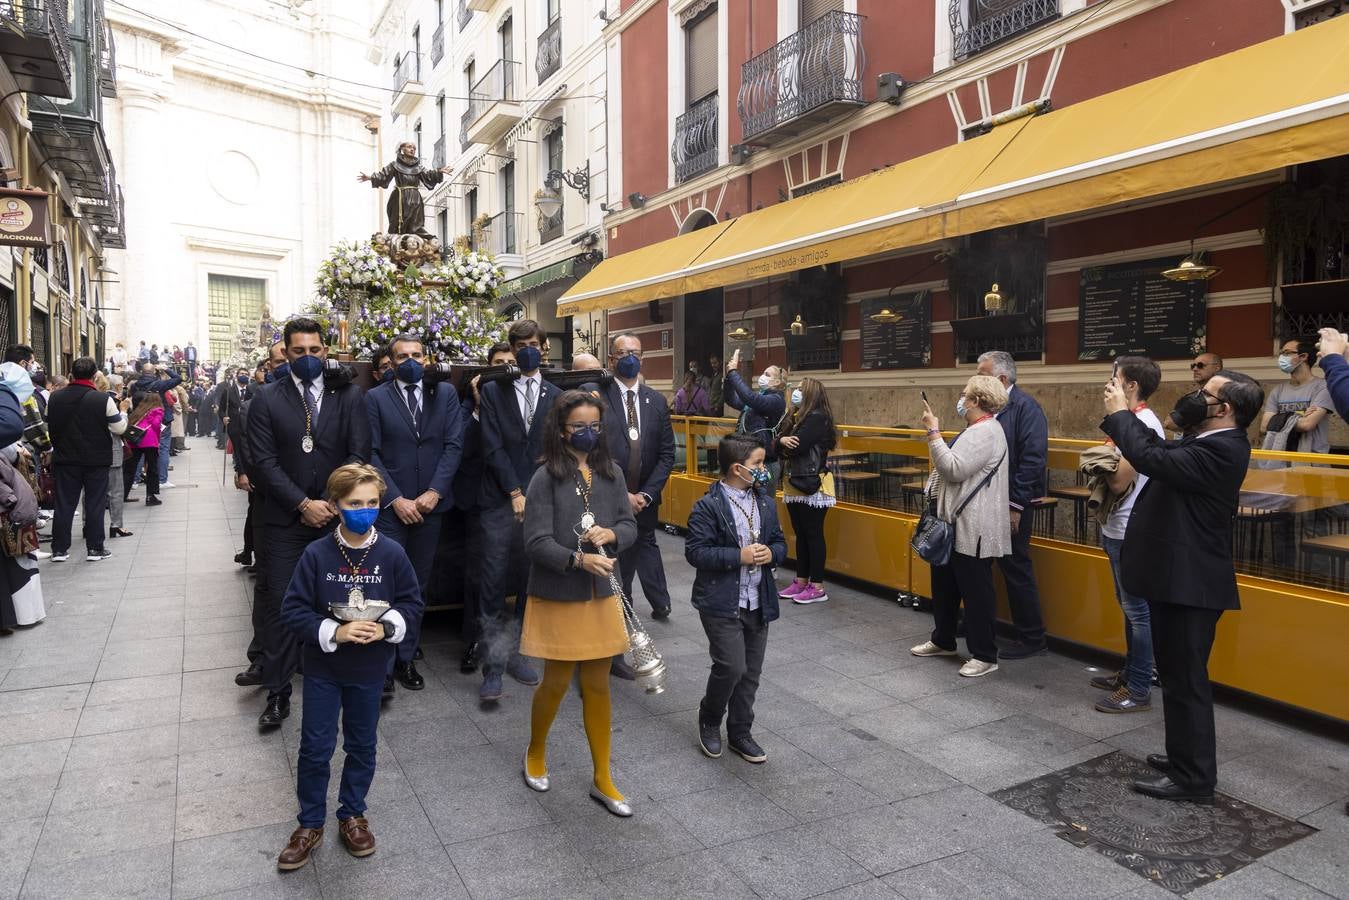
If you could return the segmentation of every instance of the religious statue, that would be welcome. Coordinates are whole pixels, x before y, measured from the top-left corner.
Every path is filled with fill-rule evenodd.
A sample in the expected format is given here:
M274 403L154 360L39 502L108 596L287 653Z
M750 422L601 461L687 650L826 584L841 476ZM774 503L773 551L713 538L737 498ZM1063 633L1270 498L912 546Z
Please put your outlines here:
M413 142L400 143L397 159L371 175L360 173L357 181L370 183L377 189L384 189L392 184L396 187L387 201L388 233L402 235L415 234L427 241L434 238L425 228L425 210L421 187L431 189L440 184L446 175L453 174L449 167L429 169L422 166Z

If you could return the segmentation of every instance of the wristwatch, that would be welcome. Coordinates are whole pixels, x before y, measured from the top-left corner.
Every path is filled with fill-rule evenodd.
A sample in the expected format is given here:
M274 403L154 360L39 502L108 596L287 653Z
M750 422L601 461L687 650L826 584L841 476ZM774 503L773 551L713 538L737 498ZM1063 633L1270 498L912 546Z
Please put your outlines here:
M386 621L381 621L381 625L383 626L384 638L386 640L392 639L396 632L396 627L392 622Z

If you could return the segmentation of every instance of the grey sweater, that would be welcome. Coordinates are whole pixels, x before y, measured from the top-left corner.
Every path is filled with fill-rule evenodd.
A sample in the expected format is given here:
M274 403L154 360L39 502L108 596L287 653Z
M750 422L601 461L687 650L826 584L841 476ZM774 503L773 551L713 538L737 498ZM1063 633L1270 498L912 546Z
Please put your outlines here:
M1006 437L995 419L989 420L963 430L954 446L948 446L944 439L934 440L929 446L934 471L938 475L937 514L944 521L955 522L955 511L970 493L978 488L984 477L996 465L1001 469L973 498L955 523L955 552L978 558L1001 557L1011 553L1010 516L1008 498L1008 469ZM1031 524L1027 514L1020 527L1029 528Z
M614 594L608 580L581 570L568 571L567 566L577 548L576 529L585 510L575 477L556 482L542 465L535 473L528 486L524 527L524 546L530 561L528 591L530 595L550 600L582 601ZM615 465L610 479L596 472L592 479L590 509L598 525L615 531L618 545L605 547L611 556L636 541L637 529L622 474ZM595 553L595 548L588 545L581 549L588 553ZM621 576L615 566L615 575Z

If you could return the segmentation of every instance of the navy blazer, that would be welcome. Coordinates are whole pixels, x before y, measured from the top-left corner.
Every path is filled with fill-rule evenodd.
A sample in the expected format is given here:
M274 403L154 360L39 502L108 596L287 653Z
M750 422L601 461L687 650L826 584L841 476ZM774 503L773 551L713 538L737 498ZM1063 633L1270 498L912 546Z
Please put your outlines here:
M1032 502L1045 496L1047 492L1047 460L1048 428L1046 416L1037 401L1020 388L1009 390L1009 405L997 414L997 420L1003 427L1008 450L1009 505L1019 511L1030 506Z
M304 453L301 445L305 432L305 407L296 383L289 377L262 387L248 406L247 433L252 472L263 484L265 497L263 511L265 524L292 525L299 520L298 508L305 498L323 499L327 480L338 465L369 462L371 431L362 389L351 383L334 386L333 378L327 379L317 424L313 435L315 446L312 453Z
M514 381L489 382L480 385L479 425L484 471L479 498L482 507L495 507L509 501L512 490L526 491L541 458L545 423L552 404L562 393L557 388L542 378L532 426L527 427L519 407Z
M776 439L777 429L786 414L786 400L783 391L769 391L761 393L747 386L738 371L732 370L726 374L723 382L725 402L742 413L743 431L758 440L766 448L766 462L775 462L778 457Z
M1240 490L1248 468L1251 449L1246 431L1235 428L1201 437L1187 437L1177 441L1164 441L1127 409L1105 417L1101 427L1135 469L1149 478L1134 503L1124 541L1120 571L1124 589L1151 602L1220 610L1240 608L1232 553L1232 537Z
M457 510L468 511L478 508L484 466L481 449L481 432L479 420L474 416L475 404L471 392L459 402L462 439L462 451L458 468L453 481L453 505Z
M638 518L642 527L654 527L662 493L674 465L675 445L669 409L664 396L643 383L638 384L640 435L640 470L638 474L638 492L647 494L651 501ZM628 436L626 408L623 402L622 386L615 380L605 391L606 408L603 420L605 434L611 456L626 478L629 461L630 442Z
M395 380L377 386L365 394L371 429L371 462L381 473L386 483L385 506L401 496L411 500L428 490L433 490L441 497L433 513L442 513L453 503L453 481L460 462L462 450L462 428L457 394L450 385L429 386L422 382L422 428L415 429L406 399L404 383Z
M717 480L695 504L689 518L685 546L686 561L697 570L690 602L701 612L720 617L736 617L739 606L740 579L742 568L739 557L741 549L739 536L721 482ZM780 527L774 493L765 490L755 494L760 526L760 541L772 551L772 562L761 566L759 599L765 624L779 617L778 591L773 570L784 562L787 552L785 537Z

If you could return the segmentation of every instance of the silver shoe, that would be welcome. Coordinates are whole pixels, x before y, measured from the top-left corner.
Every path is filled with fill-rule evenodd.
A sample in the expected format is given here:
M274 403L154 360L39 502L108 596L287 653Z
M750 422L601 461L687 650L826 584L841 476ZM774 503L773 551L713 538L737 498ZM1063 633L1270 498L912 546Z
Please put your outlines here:
M525 782L529 788L537 792L548 792L551 786L549 777L547 774L537 777L531 776L528 771L527 764L527 754L526 758L522 765L522 772Z
M606 795L596 787L592 785L590 792L590 797L601 803L611 814L620 817L630 817L634 814L631 805L625 800L614 800Z

